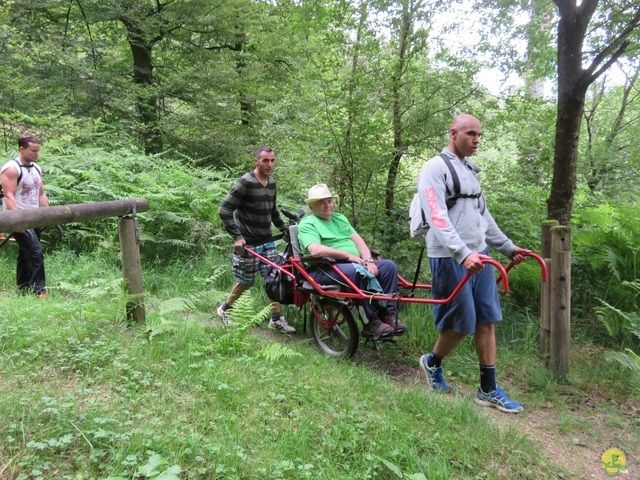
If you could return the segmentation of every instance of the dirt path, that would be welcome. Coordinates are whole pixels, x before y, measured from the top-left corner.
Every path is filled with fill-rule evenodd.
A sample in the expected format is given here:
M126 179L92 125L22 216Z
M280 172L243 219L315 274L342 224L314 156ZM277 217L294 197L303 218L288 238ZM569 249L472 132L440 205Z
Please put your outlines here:
M626 454L626 463L640 462L640 405L620 404L600 393L593 392L587 396L582 392L578 395L566 394L560 402L560 406L548 404L526 405L523 413L516 415L505 414L495 409L482 409L492 421L506 428L516 428L522 432L546 454L547 460L565 470L566 475L550 478L583 479L603 479L640 480L640 463L633 465L627 470L612 471L608 476L601 461L604 452L611 448L621 449ZM419 369L403 364L391 363L377 352L360 348L356 354L355 361L379 370L395 381L414 388L427 388L423 373ZM297 341L297 337L289 337L257 327L255 333L283 343ZM456 390L459 395L474 395L465 385L457 385ZM612 409L616 409L616 415L607 416ZM451 394L452 401L457 397Z
M640 432L639 426L640 405L612 405L612 399L593 392L588 396L567 396L566 401L572 405L560 412L549 404L527 405L523 413L516 415L506 414L495 409L488 408L482 409L492 421L506 428L516 428L537 444L550 462L566 470L566 476L558 478L577 479L603 479L618 478L622 480L640 480L640 463L633 465L627 470L614 470L608 476L601 462L604 451L613 448L621 449L626 455L626 463L640 462ZM374 352L364 352L358 351L358 360L384 372L396 381L417 388L427 388L423 373L418 369L405 365L389 364ZM474 392L464 386L457 385L457 394L473 396ZM609 417L604 413L618 406L618 415Z

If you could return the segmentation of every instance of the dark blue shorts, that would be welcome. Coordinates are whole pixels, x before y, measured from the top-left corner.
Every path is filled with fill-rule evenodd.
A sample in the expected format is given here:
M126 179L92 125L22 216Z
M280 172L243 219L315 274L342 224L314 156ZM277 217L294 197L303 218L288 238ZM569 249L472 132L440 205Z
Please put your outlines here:
M434 323L438 331L451 330L460 334L474 334L477 323L494 323L502 320L502 316L493 266L487 265L480 273L472 276L452 301L446 304L434 305L433 311ZM438 299L447 298L467 273L464 267L451 258L429 258L432 276L432 297ZM487 251L481 253L486 255Z

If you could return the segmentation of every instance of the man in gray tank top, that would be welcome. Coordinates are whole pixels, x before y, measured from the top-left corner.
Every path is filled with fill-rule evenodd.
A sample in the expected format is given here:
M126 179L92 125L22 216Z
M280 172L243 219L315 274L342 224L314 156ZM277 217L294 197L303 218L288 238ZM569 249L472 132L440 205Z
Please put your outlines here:
M39 138L32 135L23 135L18 138L19 153L17 157L3 165L1 171L1 182L4 195L3 202L3 210L29 209L49 206L41 175L41 170L35 163L38 159L42 142ZM17 272L17 285L20 290L33 293L42 298L46 298L45 281L45 273L43 253L40 243L40 229L27 229L12 233L18 245Z

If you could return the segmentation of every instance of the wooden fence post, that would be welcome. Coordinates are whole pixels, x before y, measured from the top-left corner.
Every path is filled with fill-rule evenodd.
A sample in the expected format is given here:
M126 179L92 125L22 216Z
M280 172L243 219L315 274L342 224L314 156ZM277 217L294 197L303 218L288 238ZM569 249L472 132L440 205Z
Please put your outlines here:
M550 344L550 331L551 333L550 323L551 311L550 309L551 281L541 282L540 311L540 354L542 355L545 366L549 366ZM546 220L542 222L541 231L541 241L542 249L541 253L544 260L551 279L551 228L560 224L557 220Z
M549 279L551 284L550 301L550 355L549 366L552 372L560 377L565 378L569 370L571 298L571 232L569 226L555 226L550 228L551 238L551 274Z
M121 217L118 220L118 227L123 277L126 283L130 299L126 306L127 317L130 321L139 322L137 323L145 322L145 315L141 264L139 246L139 234L137 226L137 218Z

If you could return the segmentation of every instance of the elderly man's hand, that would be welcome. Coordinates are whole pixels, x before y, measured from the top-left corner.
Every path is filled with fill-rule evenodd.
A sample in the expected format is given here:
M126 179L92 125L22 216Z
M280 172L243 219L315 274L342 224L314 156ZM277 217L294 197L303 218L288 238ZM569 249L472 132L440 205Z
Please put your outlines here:
M367 262L366 265L368 270L372 275L377 276L378 274L378 269L374 262Z
M361 258L357 256L350 254L348 254L347 259L347 261L361 265L365 265L364 259Z

